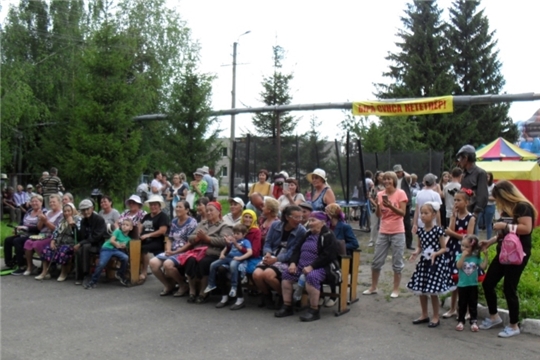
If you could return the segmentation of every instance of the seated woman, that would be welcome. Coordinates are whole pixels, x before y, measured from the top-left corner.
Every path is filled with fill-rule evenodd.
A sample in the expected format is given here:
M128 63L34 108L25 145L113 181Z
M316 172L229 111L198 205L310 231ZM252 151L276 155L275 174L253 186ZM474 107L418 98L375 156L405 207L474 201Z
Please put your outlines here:
M351 226L345 222L345 216L340 206L335 203L333 203L326 206L325 212L328 216L330 220L330 228L338 240L345 240L347 255L351 255L354 250L358 249L359 245L358 241L353 231Z
M255 192L259 193L263 196L267 196L271 195L271 185L268 181L269 173L266 169L260 169L258 175L258 182L254 184L253 184L249 191L248 196L250 196ZM247 189L247 184L246 187Z
M19 268L12 272L12 275L22 275L26 269L26 263L24 257L24 244L30 235L34 235L39 233L42 228L38 226L39 216L42 212L43 198L39 195L35 195L31 197L30 202L31 210L27 211L23 219L23 226L17 226L14 230L14 235L7 237L4 241L4 258L7 269ZM15 249L15 260L13 257L13 249Z
M232 231L231 227L225 224L221 217L221 204L217 202L209 202L206 207L206 219L200 223L192 234L187 237L190 245L185 257L181 261L182 253L179 257L179 262L181 263L189 282L189 293L188 303L194 303L201 304L208 301L210 294L203 295L203 291L207 285L209 272L211 263L218 259L222 249L227 245L225 236L232 236ZM199 260L191 255L189 251L194 249L206 247L205 255Z
M273 223L279 220L278 216L279 212L279 202L275 199L271 197L265 197L262 210L262 213L258 221L259 228L261 232L261 236L264 240L270 228Z
M106 221L108 235L109 237L116 228L116 224L119 218L120 218L120 214L117 210L113 208L112 198L108 195L104 195L100 202L101 209L98 214Z
M68 192L67 192L63 194L62 199L62 207L67 204L70 203L74 204L74 198L72 194Z
M197 223L201 223L202 221L206 220L206 206L209 202L209 199L206 197L202 197L195 201L195 214L194 218L196 219Z
M57 280L61 282L65 281L69 272L69 265L74 254L73 246L75 245L77 236L80 229L81 217L79 216L75 207L71 202L63 206L63 217L56 228L53 233L52 240L49 245L44 248L41 258L43 262L42 273L34 278L37 280L50 279L49 269L52 262L61 265L61 273Z
M188 286L185 281L184 275L178 271L179 263L176 256L188 248L188 236L192 234L197 227L197 223L195 219L189 216L190 210L189 204L186 200L177 201L175 209L176 216L172 221L165 247L165 252L157 255L150 260L150 267L156 278L165 286L159 296L167 296L174 292L176 283L178 285L178 289L173 296L178 297L184 296L188 290Z
M162 196L153 194L149 198L145 203L150 207L150 213L145 216L139 226L139 237L142 242L141 247L141 267L139 275L139 283L143 283L146 279L147 271L150 259L148 253L159 254L164 252L164 245L165 235L168 229L169 223L169 217L161 210L165 205Z
M330 273L330 265L337 259L338 253L337 242L334 233L325 226L328 219L327 215L323 212L315 211L310 214L309 230L300 240L296 245L289 264L288 269L283 271L282 280L283 305L280 310L275 313L275 317L283 317L295 314L292 307L293 283L298 281L302 273L305 277L306 290L309 296L310 307L305 313L300 316L300 321L312 321L320 319L318 306L320 294L320 289L322 284Z
M128 209L123 212L118 219L115 225L115 228L120 228L120 222L127 218L131 220L133 224L134 228L138 228L139 225L142 219L147 215L146 211L142 210L143 202L142 204L141 198L137 195L131 195L130 198L126 200L125 204Z
M276 221L271 225L265 240L263 250L264 257L253 273L253 280L257 287L262 293L259 307L267 306L270 309L275 309L271 289L281 295L281 279L282 271L286 270L293 251L296 244L303 235L307 232L302 223L302 213L301 208L295 205L291 205L284 209L281 217L281 221Z
M306 175L306 179L310 182L313 187L313 191L312 191L310 196L311 200L311 204L314 211L324 211L327 204L336 203L335 195L332 190L327 183L327 179L325 170L320 169L315 169L313 172Z
M229 200L230 208L230 212L223 217L224 222L231 227L238 223L241 223L244 205L244 204L243 200L239 197L234 197L236 198L230 198Z
M283 188L283 194L277 199L279 203L279 208L281 212L286 206L291 205L298 205L305 201L305 199L300 190L297 180L293 178L289 178L285 180L284 190Z
M252 275L257 265L261 262L262 242L261 233L257 223L257 217L255 212L251 210L244 210L241 217L243 225L247 227L248 231L245 237L251 244L252 256L246 260L246 264L245 269L239 268L247 274L245 275ZM238 286L236 294L237 298L236 302L231 306L230 310L237 310L242 309L245 305L243 294L243 286ZM228 291L223 286L226 281L221 281L222 285L221 287L222 297L221 301L216 306L216 308L221 308L226 306L229 300ZM237 284L241 284L241 273L239 273ZM222 271L221 273L222 275L227 271Z
M63 217L62 213L61 204L62 198L57 194L53 194L49 196L49 205L50 209L46 214L40 213L38 216L38 227L41 227L40 235L42 239L40 240L34 240L30 239L25 242L24 247L27 264L27 268L23 275L27 276L31 274L34 268L32 256L34 251L40 256L47 245L49 245L52 239L52 234L59 224Z

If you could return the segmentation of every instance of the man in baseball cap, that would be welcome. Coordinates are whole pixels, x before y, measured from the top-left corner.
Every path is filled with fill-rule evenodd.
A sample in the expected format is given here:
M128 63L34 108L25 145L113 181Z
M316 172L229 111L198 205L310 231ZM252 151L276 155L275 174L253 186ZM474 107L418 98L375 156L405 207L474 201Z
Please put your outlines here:
M465 145L459 149L456 155L457 164L463 171L461 182L461 189L469 189L473 191L473 195L469 202L468 210L477 217L486 207L488 200L487 172L476 165L476 153L475 148L471 145ZM478 229L476 226L475 232L477 235Z

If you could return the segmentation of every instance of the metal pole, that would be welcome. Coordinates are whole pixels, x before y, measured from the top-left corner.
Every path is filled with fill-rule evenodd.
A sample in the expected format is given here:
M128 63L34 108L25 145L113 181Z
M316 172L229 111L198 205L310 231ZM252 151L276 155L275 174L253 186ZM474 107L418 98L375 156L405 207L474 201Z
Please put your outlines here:
M281 170L281 136L280 117L280 113L276 111L276 130L277 154L277 172L279 173Z
M245 195L243 199L247 205L248 199L249 201L248 195L250 190L248 184L249 186L249 160L250 148L251 138L250 134L247 134L246 139L246 150L244 172L245 193Z
M350 190L350 135L349 131L347 131L346 140L346 188L346 192L345 199L348 205L350 198L349 199Z
M338 142L339 141L335 140L335 146L337 162L339 175L342 189L342 193L344 197L346 196L345 193L345 186L344 184L342 171L341 167L340 154Z
M232 74L232 84L231 99L232 97L231 105L231 109L235 109L236 93L236 68L237 46L237 42L233 42L233 51ZM235 113L231 113L230 146L230 152L231 156L230 161L230 168L233 169L233 160L232 156L233 150L233 144L235 140ZM234 183L234 174L231 173L229 180L231 184ZM231 189L229 196L234 197L234 193ZM233 190L234 185L229 187Z

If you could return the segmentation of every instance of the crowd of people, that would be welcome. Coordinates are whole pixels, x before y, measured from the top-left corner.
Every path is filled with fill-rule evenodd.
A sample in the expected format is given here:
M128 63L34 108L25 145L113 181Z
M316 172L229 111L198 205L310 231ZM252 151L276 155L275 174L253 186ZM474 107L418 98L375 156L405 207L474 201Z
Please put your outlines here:
M21 213L14 235L4 239L5 265L13 269L13 275L30 275L35 273L33 258L35 252L43 260L41 271L35 278L41 280L50 278L51 264L61 268L57 281L65 281L71 269L75 269L75 284L91 289L96 287L102 272L113 257L119 262L115 276L123 286L129 284L126 272L130 239L141 239L141 274L130 282L144 283L148 274L152 274L163 284L159 296L187 297L187 303L204 304L216 293L221 296L216 308L242 309L245 305L243 283L252 282L260 296L259 306L276 310L276 318L294 315L294 287L305 288L309 298L309 308L299 317L303 322L320 319L319 306L334 306L336 299L320 297L323 284L329 285L335 294L338 241L343 241L347 254L359 248L359 243L336 199L323 169L316 169L305 177L313 188L304 199L298 181L282 171L269 183L269 171L261 169L256 183L250 188L247 205L241 197L229 197L229 212L225 215L217 198L218 183L206 166L193 172L193 180L188 183L185 174L175 174L171 185L160 171L156 171L145 200L135 193L125 203L126 209L121 213L114 208L111 197L102 196L99 214L91 200L83 199L76 208L70 194L57 195L64 190L55 168L40 183L43 195L31 191L34 187L28 186L22 203L15 204ZM363 295L377 294L379 277L390 250L392 255L393 285L390 298L399 298L405 250L409 249L411 261L418 261L415 272L407 284L408 289L419 296L421 313L412 323L438 327L441 318L457 317L456 331L463 330L467 318L472 331L491 328L502 323L497 311L496 285L504 277L504 291L510 314L510 322L499 334L502 338L519 334L517 284L530 256L532 230L538 212L510 181L493 182L493 174L487 174L475 164L474 149L468 144L457 153L457 168L443 173L440 180L434 174L426 174L420 186L416 174L408 174L399 163L390 171L377 171L368 185L371 230L369 246L374 246L370 286ZM518 266L499 262L502 239L510 232L516 232L526 256ZM476 307L480 281L491 316L478 323ZM452 292L450 310L439 316L439 295ZM487 248L496 244L497 255L488 266ZM487 241L478 237L480 219L487 232ZM493 222L495 207L500 211L501 219ZM99 263L95 267L91 261L94 254L99 254ZM433 314L428 316L428 299L432 300ZM16 192L21 196L22 186Z

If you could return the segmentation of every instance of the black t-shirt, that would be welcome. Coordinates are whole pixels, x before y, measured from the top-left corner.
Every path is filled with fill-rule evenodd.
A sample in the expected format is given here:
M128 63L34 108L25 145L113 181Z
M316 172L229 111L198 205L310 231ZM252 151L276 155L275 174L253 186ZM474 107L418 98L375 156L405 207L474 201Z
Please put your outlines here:
M511 224L517 224L520 217L531 217L532 221L533 227L535 222L534 213L531 205L525 202L519 202L514 209L514 218L510 217L505 212L501 213L501 218L512 218ZM532 243L532 229L531 232L527 234L522 235L518 235L521 241L523 248L523 250L528 257L531 253ZM497 251L499 254L501 247L501 242L499 242L497 246ZM507 233L505 230L505 234Z
M153 217L150 213L144 216L141 222L142 226L142 231L140 235L143 235L154 232L159 230L159 227L166 226L168 231L169 224L169 220L168 216L164 212L160 212L160 213ZM167 232L161 236L155 237L151 237L144 241L148 242L159 242L163 243Z

